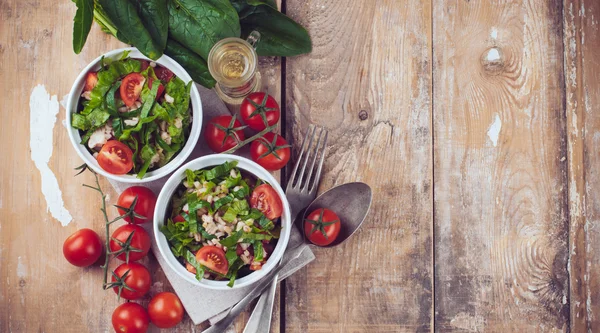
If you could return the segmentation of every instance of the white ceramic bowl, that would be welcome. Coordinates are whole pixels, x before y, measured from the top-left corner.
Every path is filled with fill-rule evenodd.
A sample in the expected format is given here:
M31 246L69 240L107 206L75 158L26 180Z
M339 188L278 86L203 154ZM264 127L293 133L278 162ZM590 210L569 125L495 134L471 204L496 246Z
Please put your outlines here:
M87 149L84 145L80 144L81 138L79 131L71 126L71 114L77 112L79 100L84 86L86 74L91 70L99 70L102 56L100 56L83 69L75 81L69 94L66 111L66 119L68 128L69 138L78 154L84 161L89 166L98 173L106 177L120 182L141 184L155 180L165 176L172 172L184 162L193 150L199 138L202 126L202 106L199 92L194 84L192 84L190 101L192 106L192 123L190 133L185 145L182 149L171 161L161 168L148 172L142 179L138 179L135 175L128 174L124 175L117 175L109 173L100 167L97 161ZM168 56L164 55L154 62L170 70L186 84L192 80L184 68ZM129 58L142 59L152 61L139 52L136 48L124 48L111 51L103 55L103 57L118 60L124 51L130 51Z
M155 208L153 230L160 254L172 269L183 278L194 284L212 289L229 290L246 286L258 281L276 266L282 257L290 237L291 221L289 204L284 192L277 181L268 171L249 159L234 155L222 154L213 154L198 158L187 163L177 170L167 181L159 194ZM222 164L227 161L238 161L237 167L250 173L258 178L262 179L271 184L281 198L283 205L283 213L281 219L282 230L277 245L264 266L260 269L242 278L236 279L233 288L227 287L228 281L217 281L205 279L199 281L195 279L195 275L187 271L173 255L167 240L160 230L164 223L169 211L171 199L176 190L180 185L185 176L185 169L198 170Z

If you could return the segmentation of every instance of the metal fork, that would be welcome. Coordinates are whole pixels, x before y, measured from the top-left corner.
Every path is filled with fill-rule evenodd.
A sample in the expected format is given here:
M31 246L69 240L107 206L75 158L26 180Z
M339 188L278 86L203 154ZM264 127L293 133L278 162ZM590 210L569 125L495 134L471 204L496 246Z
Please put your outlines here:
M303 141L301 150L287 184L286 195L290 204L291 215L295 221L302 210L308 206L316 197L323 163L325 155L328 132L322 127L317 127L311 125ZM270 331L273 307L278 277L276 277L271 287L262 294L254 309L252 314L244 330L244 333L266 333ZM318 139L314 148L314 152L311 156L313 141L317 133L317 129L319 129ZM302 232L301 220L297 226ZM308 170L306 168L310 160L313 159ZM303 236L300 231L301 241ZM316 171L314 167L318 163ZM302 166L299 172L301 163Z
M223 333L235 319L253 299L268 289L268 292L262 295L248 323L244 332L269 333L273 305L278 274L285 266L289 262L299 257L307 247L302 234L301 222L298 226L300 232L292 233L283 258L279 265L265 276L262 281L234 306L224 318L207 329L203 333ZM296 221L302 209L306 208L316 197L322 167L324 160L328 133L326 129L318 126L319 132L318 138L313 154L311 154L313 140L317 132L317 127L311 125L308 130L303 142L301 150L286 189L286 193L290 206L292 221ZM312 157L312 162L307 172L306 168ZM314 170L318 159L317 171ZM302 170L298 171L302 163Z

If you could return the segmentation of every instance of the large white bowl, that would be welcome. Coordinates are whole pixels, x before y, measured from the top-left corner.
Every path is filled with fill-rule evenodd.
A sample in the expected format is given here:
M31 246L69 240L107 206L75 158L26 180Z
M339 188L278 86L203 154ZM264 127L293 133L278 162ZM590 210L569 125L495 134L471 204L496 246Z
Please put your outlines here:
M154 222L153 226L156 242L161 255L172 269L183 278L194 284L212 289L229 290L246 286L258 281L274 268L281 259L289 241L291 228L291 220L289 204L284 192L277 181L267 170L250 160L236 155L220 154L212 154L195 159L182 166L167 180L158 197L154 213ZM236 280L233 288L227 287L228 281L217 281L205 279L199 281L195 279L195 275L187 271L173 255L167 240L159 228L164 225L170 206L171 198L185 177L185 169L198 170L208 168L222 164L227 161L237 161L239 169L244 170L272 185L281 199L283 206L283 212L280 220L282 228L279 240L272 254L270 254L266 263L261 269Z
M199 92L194 84L192 84L190 100L192 107L192 121L190 133L185 145L181 150L171 161L161 168L148 172L142 179L138 179L135 174L117 175L109 173L100 167L97 161L84 145L80 144L81 138L79 131L71 126L72 113L77 112L79 101L85 82L85 78L87 73L92 70L97 71L100 67L100 62L102 57L118 60L124 51L130 51L129 58L142 59L152 61L139 52L136 48L123 48L111 51L97 58L84 68L75 81L69 94L66 111L66 119L68 128L69 138L78 154L84 161L89 166L98 173L108 178L118 181L128 183L146 183L158 179L167 175L179 167L187 158L193 150L199 138L202 126L202 106ZM171 70L174 74L186 83L192 81L192 79L182 66L169 57L164 54L156 63Z

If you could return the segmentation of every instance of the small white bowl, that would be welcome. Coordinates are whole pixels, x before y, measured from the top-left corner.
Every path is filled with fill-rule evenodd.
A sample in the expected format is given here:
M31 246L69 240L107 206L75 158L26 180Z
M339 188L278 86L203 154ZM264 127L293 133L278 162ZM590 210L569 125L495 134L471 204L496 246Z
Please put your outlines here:
M284 192L277 181L268 171L249 159L234 155L222 154L212 154L195 159L182 166L167 180L160 193L155 207L153 229L156 242L160 253L172 270L191 283L211 289L224 290L230 290L247 286L258 281L274 268L281 259L289 242L291 227L291 220L289 204ZM280 219L282 228L279 240L272 254L270 254L265 265L259 270L253 272L242 278L236 279L234 286L230 288L227 285L229 281L217 281L205 279L199 281L195 279L195 275L186 270L172 253L167 240L160 228L164 224L173 194L180 185L185 176L185 169L198 170L208 168L222 164L227 161L238 161L237 167L248 172L272 185L281 199L283 206L283 212Z
M126 183L135 183L139 184L149 182L165 176L177 169L189 156L193 150L199 138L202 127L202 105L199 93L194 83L192 84L190 100L192 107L192 121L190 133L184 146L181 150L171 161L161 168L148 172L142 179L138 179L135 174L117 175L109 173L100 167L97 161L84 145L81 144L81 137L79 131L71 126L71 115L77 111L80 98L85 82L86 75L90 70L99 70L102 57L118 60L124 51L130 51L129 56L131 58L153 61L139 52L136 48L123 48L111 51L97 58L84 68L75 81L69 94L66 111L66 120L68 128L69 138L78 154L84 161L89 166L96 172L110 179ZM186 84L192 80L184 68L168 56L164 55L154 62L170 70Z

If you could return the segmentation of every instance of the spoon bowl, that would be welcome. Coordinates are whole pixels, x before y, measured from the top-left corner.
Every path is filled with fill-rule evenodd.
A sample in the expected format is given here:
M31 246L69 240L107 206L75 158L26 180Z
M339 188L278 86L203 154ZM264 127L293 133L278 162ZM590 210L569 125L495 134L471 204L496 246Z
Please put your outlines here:
M328 245L323 247L332 247L341 244L357 231L364 221L370 208L372 201L372 190L367 184L360 182L354 182L337 186L325 192L316 198L305 210L301 225L302 235L305 236L304 224L303 222L307 215L317 209L326 208L335 212L340 219L341 229L339 234L335 241ZM306 243L317 246L311 243L305 238Z

